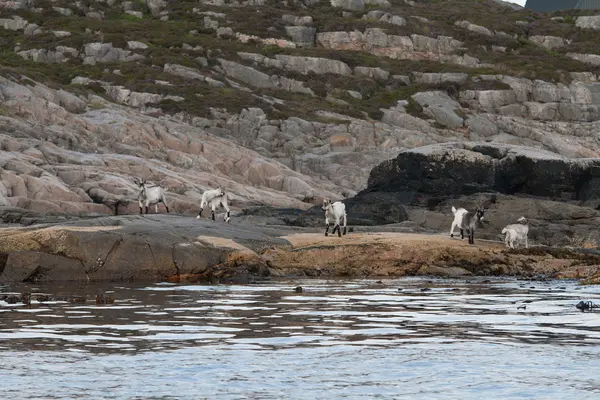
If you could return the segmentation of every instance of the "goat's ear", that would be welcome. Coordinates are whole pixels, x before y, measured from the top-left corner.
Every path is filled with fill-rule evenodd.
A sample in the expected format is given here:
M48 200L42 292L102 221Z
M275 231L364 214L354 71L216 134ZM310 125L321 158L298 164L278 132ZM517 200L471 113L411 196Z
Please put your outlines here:
M134 177L133 176L132 181L137 185L139 185L139 181L138 178Z

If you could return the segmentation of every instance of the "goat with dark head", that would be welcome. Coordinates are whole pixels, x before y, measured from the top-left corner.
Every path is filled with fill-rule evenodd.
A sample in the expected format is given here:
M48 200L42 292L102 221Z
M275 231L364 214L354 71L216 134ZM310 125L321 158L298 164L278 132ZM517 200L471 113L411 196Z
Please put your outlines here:
M469 211L464 213L461 221L459 227L462 230L467 230L468 240L469 244L474 244L474 236L475 230L478 224L485 221L484 215L486 210L482 207L477 207L476 211Z
M148 207L153 204L155 205L155 212L158 213L158 203L163 203L166 209L167 213L169 213L169 209L166 200L165 194L163 188L157 185L152 185L147 183L146 179L133 178L133 182L139 187L138 199L140 214L143 214L143 206L145 206L145 213L148 214Z

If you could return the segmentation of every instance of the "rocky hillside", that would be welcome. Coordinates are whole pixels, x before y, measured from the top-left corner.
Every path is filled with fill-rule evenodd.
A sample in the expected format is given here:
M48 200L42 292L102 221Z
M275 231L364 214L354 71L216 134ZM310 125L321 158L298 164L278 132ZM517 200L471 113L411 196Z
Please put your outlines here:
M143 176L168 188L176 213L194 212L203 189L220 185L233 192L234 205L263 204L304 209L321 196L348 197L365 188L371 168L409 148L454 141L483 141L532 146L572 158L598 157L600 153L600 16L589 12L536 14L504 2L489 0L202 0L198 1L42 0L0 1L0 25L0 204L45 212L92 213L135 212L138 205L127 202L136 196L130 176Z

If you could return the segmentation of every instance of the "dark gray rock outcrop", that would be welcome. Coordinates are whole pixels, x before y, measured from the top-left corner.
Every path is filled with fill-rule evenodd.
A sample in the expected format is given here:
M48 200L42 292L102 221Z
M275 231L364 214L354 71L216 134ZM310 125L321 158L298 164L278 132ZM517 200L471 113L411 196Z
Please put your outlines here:
M600 198L595 184L600 176L600 159L570 159L551 152L520 146L469 142L432 145L402 152L394 159L383 162L372 170L369 178L367 191L402 192L417 193L425 197L442 197L468 195L485 192L543 197L552 199L588 201Z
M445 231L450 228L452 206L472 209L479 205L486 207L489 224L481 226L477 237L498 240L502 239L501 229L523 215L531 221L530 236L532 243L552 245L576 245L583 240L588 245L595 242L600 223L600 159L569 159L550 152L526 147L501 144L466 142L432 145L402 152L396 158L383 162L372 170L367 188L351 199L346 200L350 220L357 217L363 223L369 220L376 224L408 223L427 231Z

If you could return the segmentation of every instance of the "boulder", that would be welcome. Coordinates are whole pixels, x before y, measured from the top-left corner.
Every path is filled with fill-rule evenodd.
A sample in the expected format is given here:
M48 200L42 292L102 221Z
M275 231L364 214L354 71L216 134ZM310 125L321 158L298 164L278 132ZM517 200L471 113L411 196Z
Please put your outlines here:
M455 25L462 28L466 29L479 34L487 36L494 36L494 32L493 34L488 28L478 25L477 25L465 20L461 20L463 21L459 21L455 22Z
M161 13L167 5L166 1L164 0L145 0L147 6L151 13L153 17L157 17L161 15Z
M548 50L552 50L552 49L564 47L566 43L564 39L559 37L551 36L538 36L534 35L529 37L529 40L538 45Z
M462 118L456 114L456 110L461 109L460 104L448 96L446 93L438 91L433 91L431 92L420 92L413 95L412 98L414 100L423 108L423 112L434 119L441 125L451 128L458 128L463 126L464 122Z
M600 55L596 54L571 53L567 53L566 55L571 58L581 62L595 66L600 66Z
M300 26L309 25L313 23L313 18L310 16L296 16L287 14L283 14L285 15L282 15L282 20L293 25Z
M576 26L582 29L587 29L600 30L600 15L596 15L594 16L581 16L576 18L575 23Z
M341 8L345 10L354 11L360 11L364 10L365 6L365 4L363 0L330 0L331 5L332 7Z
M316 33L316 28L312 27L300 26L286 26L285 29L286 34L291 38L293 42L297 44L300 47L314 47L315 43Z
M346 63L339 61L325 58L282 55L276 55L275 59L280 62L281 67L287 70L298 72L304 74L308 74L309 72L313 72L317 74L324 74L328 73L340 75L348 75L352 74L352 70Z
M369 178L367 191L379 190L418 193L424 196L456 196L490 192L494 193L532 195L541 197L589 200L588 194L585 189L592 178L592 172L600 166L600 160L571 160L551 152L527 147L473 142L432 145L402 152L395 159L386 161L374 168Z
M390 75L388 71L378 67L372 68L374 67L363 67L359 66L354 68L354 74L356 75L368 77L375 80L380 81L387 81Z

